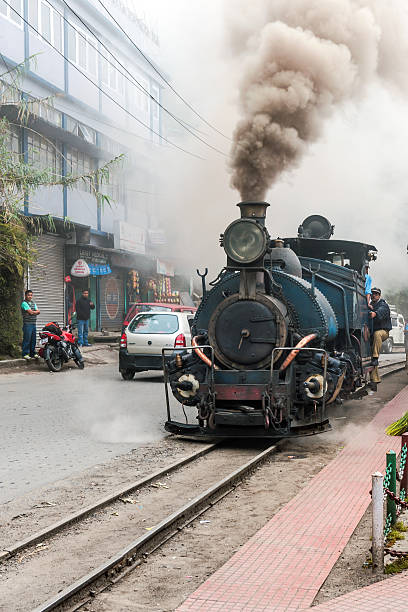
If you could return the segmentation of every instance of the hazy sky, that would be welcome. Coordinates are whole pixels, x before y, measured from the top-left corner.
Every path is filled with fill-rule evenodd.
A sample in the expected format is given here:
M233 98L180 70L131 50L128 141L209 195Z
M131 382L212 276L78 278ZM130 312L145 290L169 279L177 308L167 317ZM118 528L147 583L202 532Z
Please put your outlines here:
M374 282L385 287L406 286L408 227L408 174L406 168L408 156L408 140L407 101L394 90L373 84L361 102L343 104L327 121L322 139L309 148L299 168L285 174L266 197L271 204L268 214L268 227L272 235L295 235L300 222L309 214L316 213L326 216L336 227L335 238L359 240L376 245L379 251L378 261L371 267ZM235 0L209 0L202 2L187 0L134 2L159 32L164 65L175 87L213 124L230 137L238 116L238 88L240 68L228 46L228 34L223 7L232 7ZM177 213L169 216L178 232L184 232L184 252L188 251L192 266L223 265L223 252L218 246L218 235L237 214L234 204L239 201L239 194L230 189L226 159L207 149L188 135L178 133L178 143L205 157L205 161L197 160L173 152L169 163L168 206ZM216 135L172 96L167 96L165 102L181 116L202 130L202 137L229 154L230 142Z

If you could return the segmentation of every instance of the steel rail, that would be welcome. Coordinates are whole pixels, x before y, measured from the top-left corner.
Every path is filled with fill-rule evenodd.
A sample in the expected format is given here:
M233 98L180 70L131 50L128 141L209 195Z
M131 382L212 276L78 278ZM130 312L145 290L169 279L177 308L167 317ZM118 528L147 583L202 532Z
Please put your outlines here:
M60 532L66 527L88 516L94 512L103 508L116 501L121 497L128 494L173 471L190 463L215 449L220 443L214 443L208 445L193 453L155 472L154 472L143 478L118 489L112 493L77 511L24 539L10 546L4 548L0 555L0 563L15 555L19 552L55 534Z
M165 518L149 532L139 537L100 566L70 585L48 600L34 609L33 612L48 612L68 603L75 595L80 596L82 590L87 589L81 600L71 606L68 610L77 610L98 594L113 584L141 563L145 557L161 546L199 516L235 489L241 479L276 450L276 446L274 445L260 453L176 511ZM102 581L99 586L89 591L89 586L94 585L98 581ZM145 551L149 544L153 544L153 549ZM168 533L173 526L173 531Z
M20 552L63 530L70 525L87 517L94 512L103 508L116 501L121 497L130 493L148 484L154 480L183 466L201 457L215 449L219 443L214 443L206 446L198 451L179 460L139 480L129 484L98 500L94 503L79 510L43 529L9 546L4 547L0 554L0 564ZM382 375L383 377L405 368L405 360L379 366L379 370L385 370Z

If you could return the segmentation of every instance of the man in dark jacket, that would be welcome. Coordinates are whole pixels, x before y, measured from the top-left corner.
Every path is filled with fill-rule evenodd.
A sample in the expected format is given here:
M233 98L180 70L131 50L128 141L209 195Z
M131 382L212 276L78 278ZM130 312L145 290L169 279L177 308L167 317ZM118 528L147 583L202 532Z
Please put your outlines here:
M76 312L78 328L78 346L91 346L88 342L88 332L89 326L90 310L95 308L94 303L89 300L89 293L87 289L82 291L82 295L76 303Z
M371 291L371 310L370 315L373 320L372 358L371 365L374 367L370 375L373 390L376 390L377 383L379 383L380 379L378 371L378 359L382 344L389 336L389 333L392 328L390 310L388 305L385 300L381 298L381 289L374 287Z

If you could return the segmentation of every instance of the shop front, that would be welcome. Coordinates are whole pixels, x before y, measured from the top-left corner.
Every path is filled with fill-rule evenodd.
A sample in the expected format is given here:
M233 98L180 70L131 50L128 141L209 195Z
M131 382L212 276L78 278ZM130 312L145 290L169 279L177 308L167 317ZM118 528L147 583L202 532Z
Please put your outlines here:
M57 235L45 233L40 235L34 240L33 245L35 252L35 261L28 271L26 277L26 287L32 290L34 295L34 299L40 311L37 321L37 326L40 330L47 323L51 321L56 321L61 325L64 321L64 239Z
M105 286L105 279L111 277L113 274L110 264L109 254L104 250L89 246L84 247L82 246L66 245L66 252L65 257L66 265L65 270L66 274L65 279L65 305L66 319L67 323L76 321L75 314L75 305L77 300L81 295L84 289L89 290L89 298L95 305L95 309L91 310L90 327L92 331L100 330L105 307L103 289Z

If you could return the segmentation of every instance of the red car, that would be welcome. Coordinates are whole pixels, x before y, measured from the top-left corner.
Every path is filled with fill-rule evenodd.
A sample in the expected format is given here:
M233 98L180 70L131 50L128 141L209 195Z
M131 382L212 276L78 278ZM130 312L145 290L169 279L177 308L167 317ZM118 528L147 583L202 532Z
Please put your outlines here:
M135 315L141 312L183 312L190 313L194 314L198 308L178 304L158 303L144 303L140 302L131 304L127 312L124 320L122 326L122 333L129 324L131 320L135 317Z

